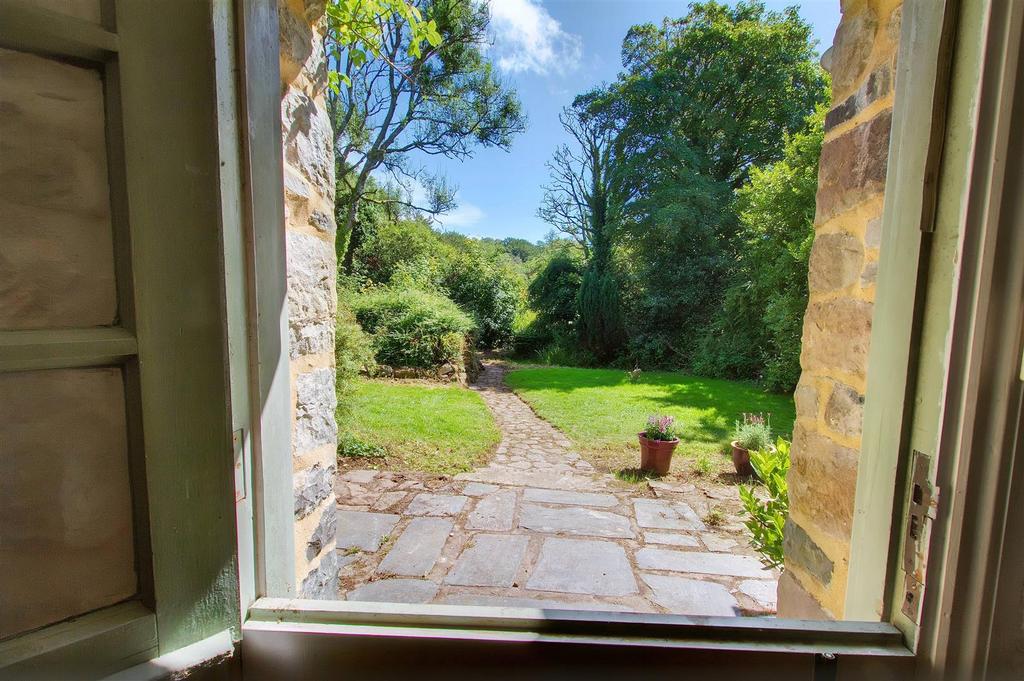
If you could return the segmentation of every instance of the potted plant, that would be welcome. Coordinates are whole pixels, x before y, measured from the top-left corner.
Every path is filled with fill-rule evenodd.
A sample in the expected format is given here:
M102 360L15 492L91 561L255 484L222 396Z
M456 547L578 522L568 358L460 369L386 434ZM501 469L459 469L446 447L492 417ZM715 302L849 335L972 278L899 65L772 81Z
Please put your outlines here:
M638 434L641 450L641 469L653 472L660 476L666 475L669 471L673 452L679 442L679 438L675 435L675 419L670 416L652 416L648 418L647 425L644 431Z
M733 463L737 474L747 477L754 475L754 470L750 463L750 451L772 450L771 439L770 415L743 413L743 422L736 422L733 441L731 442Z

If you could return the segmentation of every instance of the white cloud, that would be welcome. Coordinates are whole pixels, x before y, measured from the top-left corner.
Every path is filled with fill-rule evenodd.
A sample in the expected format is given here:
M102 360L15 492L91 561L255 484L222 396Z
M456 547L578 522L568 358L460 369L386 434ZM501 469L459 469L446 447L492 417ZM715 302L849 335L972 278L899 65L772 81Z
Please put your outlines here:
M541 75L552 73L567 73L579 66L583 51L583 42L581 36L564 31L560 23L550 15L538 0L487 0L491 13L491 29L494 40L493 54L500 69L513 73L520 72L531 72Z
M457 206L454 210L447 214L436 216L436 220L443 229L461 229L472 226L482 221L485 216L484 211L479 207L471 203L459 201Z

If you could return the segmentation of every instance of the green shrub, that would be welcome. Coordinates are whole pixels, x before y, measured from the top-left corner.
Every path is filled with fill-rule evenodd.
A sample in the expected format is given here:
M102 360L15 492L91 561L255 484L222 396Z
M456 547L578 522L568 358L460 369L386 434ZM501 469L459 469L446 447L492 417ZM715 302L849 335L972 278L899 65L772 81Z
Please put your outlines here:
M744 421L736 423L733 440L741 447L751 452L766 449L770 446L772 436L769 417L758 414L744 414Z
M461 363L464 345L476 330L473 320L448 298L435 293L412 289L376 288L362 294L353 301L353 311L363 329L372 336L377 362L391 366L431 369L447 362Z
M750 533L750 544L760 554L762 563L767 567L781 569L783 565L783 550L784 528L788 514L788 492L786 477L790 464L790 443L779 437L774 450L763 449L750 452L750 461L758 478L764 483L767 498L763 501L756 496L752 487L739 485L739 494L748 518L744 523Z
M335 337L336 385L339 401L339 413L343 415L347 414L347 398L351 394L355 380L360 372L372 373L376 363L372 339L363 331L349 306L347 296L343 293L339 298Z
M494 348L504 345L512 340L515 321L524 299L525 292L524 277L500 253L488 254L480 247L476 247L456 255L438 265L441 272L440 287L452 300L473 317L478 329L478 339L484 347Z

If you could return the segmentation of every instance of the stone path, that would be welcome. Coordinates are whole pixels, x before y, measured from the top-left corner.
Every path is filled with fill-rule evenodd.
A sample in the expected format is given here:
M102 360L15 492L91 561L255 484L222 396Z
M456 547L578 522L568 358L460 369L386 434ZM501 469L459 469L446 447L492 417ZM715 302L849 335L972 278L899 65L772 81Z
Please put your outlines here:
M598 472L571 449L570 441L503 385L504 365L490 362L475 387L493 413L504 437L489 465L451 479L421 474L356 469L342 473L337 481L340 597L348 600L648 612L699 615L773 615L778 572L764 570L740 533L708 528L694 508L707 508L706 495L693 485L652 481L645 485L626 485Z

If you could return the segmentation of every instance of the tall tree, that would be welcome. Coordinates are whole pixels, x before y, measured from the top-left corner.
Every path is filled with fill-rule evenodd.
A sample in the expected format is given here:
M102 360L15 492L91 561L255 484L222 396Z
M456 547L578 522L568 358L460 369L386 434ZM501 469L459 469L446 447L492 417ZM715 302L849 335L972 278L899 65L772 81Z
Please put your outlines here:
M593 92L579 97L559 115L562 126L573 140L573 144L559 146L549 163L550 181L545 187L538 216L580 245L587 261L578 296L580 341L602 361L610 360L625 340L618 286L612 266L614 232L619 210L624 198L614 185L616 128L613 121L594 105L601 93Z
M485 55L489 17L487 5L475 0L412 0L408 3L436 34L436 40L422 30L420 23L397 11L376 16L374 39L379 48L370 52L336 47L341 26L332 21L328 42L337 90L331 90L328 102L335 128L336 157L339 167L340 238L348 238L343 264L350 271L353 253L359 244L358 207L362 201L390 201L438 214L454 208L454 191L441 179L410 161L410 154L437 155L458 159L469 158L477 146L508 148L515 134L525 129L525 117L516 93L499 79ZM372 192L370 181L376 172L407 190L398 195ZM426 188L427 200L412 196L418 188Z

